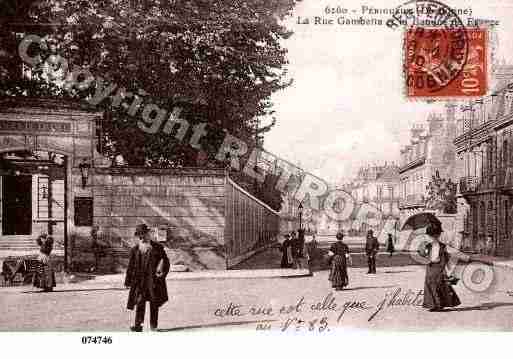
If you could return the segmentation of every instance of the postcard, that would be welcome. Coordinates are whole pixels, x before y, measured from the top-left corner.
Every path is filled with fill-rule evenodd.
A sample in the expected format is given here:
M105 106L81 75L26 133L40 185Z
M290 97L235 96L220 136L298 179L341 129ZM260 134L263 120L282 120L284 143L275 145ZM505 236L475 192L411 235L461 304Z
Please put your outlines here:
M513 2L449 0L293 0L51 1L0 0L0 329L1 333L72 333L83 346L110 346L125 337L164 341L185 334L207 337L207 333L244 332L255 338L288 336L340 338L356 331L366 334L449 331L457 334L483 331L510 332L513 328L513 24L510 17Z

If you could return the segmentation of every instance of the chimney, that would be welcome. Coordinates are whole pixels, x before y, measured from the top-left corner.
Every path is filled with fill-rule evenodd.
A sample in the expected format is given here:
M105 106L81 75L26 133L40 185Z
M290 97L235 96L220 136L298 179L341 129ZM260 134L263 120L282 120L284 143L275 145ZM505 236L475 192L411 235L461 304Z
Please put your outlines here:
M411 133L411 139L414 139L419 137L423 131L423 127L419 124L414 124L410 131Z

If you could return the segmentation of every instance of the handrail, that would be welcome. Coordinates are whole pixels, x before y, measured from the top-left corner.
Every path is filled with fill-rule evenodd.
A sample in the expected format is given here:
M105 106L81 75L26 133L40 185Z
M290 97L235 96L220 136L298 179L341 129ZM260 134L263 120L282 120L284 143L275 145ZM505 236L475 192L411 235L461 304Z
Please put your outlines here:
M261 205L270 211L274 214L279 216L279 213L271 208L271 207L262 201L251 194L239 185L228 176L227 178L228 182L232 185L237 189L245 194L253 200Z

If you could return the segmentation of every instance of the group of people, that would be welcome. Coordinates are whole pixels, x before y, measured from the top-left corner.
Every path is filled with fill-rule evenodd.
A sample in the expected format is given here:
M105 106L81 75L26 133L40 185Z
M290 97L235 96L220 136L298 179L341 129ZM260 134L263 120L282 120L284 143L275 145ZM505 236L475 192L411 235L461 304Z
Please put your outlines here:
M439 240L443 231L440 223L431 223L426 228L426 235L428 240L418 253L427 259L426 271L424 285L424 294L423 307L432 312L440 311L444 308L458 306L461 302L452 286L456 284L458 280L456 278L447 275L446 267L449 262L450 255L447 250L447 246ZM335 290L341 290L349 284L347 265L352 265L350 252L348 247L343 241L344 235L340 231L336 236L337 242L332 245L329 252L330 269L329 280ZM372 230L369 230L366 237L365 251L368 262L368 274L376 274L376 258L379 248L379 244L376 237L374 237ZM390 233L387 239L387 251L391 256L395 250L393 240Z
M166 277L170 269L170 263L162 245L151 239L150 230L146 224L140 224L136 226L135 235L138 239L138 243L130 249L129 261L125 279L125 285L129 290L127 308L136 312L134 324L130 329L137 332L142 331L142 325L144 321L146 302L150 302L150 326L152 330L157 329L159 309L168 299L166 283ZM452 307L460 304L460 300L452 287L455 283L454 278L447 276L445 268L450 259L445 245L439 240L442 230L441 225L432 224L425 229L430 242L422 250L420 254L428 259L424 287L424 306L431 311L439 311L445 307ZM341 290L349 284L349 280L347 266L352 264L349 247L343 242L344 234L340 231L336 236L337 241L331 246L329 253L330 270L329 279L334 290ZM281 267L286 268L301 268L308 264L310 258L308 245L305 240L305 231L300 229L297 234L293 232L286 235L281 247L283 253ZM51 291L55 286L55 277L50 258L50 254L53 247L53 240L51 236L44 234L36 239L41 251L38 257L40 265L34 279L34 285L44 291ZM376 273L376 258L379 248L377 239L371 229L367 234L365 249L368 261L369 274ZM387 250L391 255L395 250L391 234L387 240Z
M139 242L129 251L129 261L124 283L129 290L127 305L128 310L135 310L135 316L134 325L130 327L130 331L141 332L145 314L146 302L150 303L150 330L156 330L158 326L159 307L163 305L168 299L166 283L166 277L170 269L170 263L163 246L152 240L149 227L145 224L138 224L134 233ZM40 249L37 260L38 264L33 280L33 285L45 292L52 291L56 284L55 275L50 257L53 247L53 239L51 235L43 234L36 239Z
M296 231L293 231L284 235L285 240L282 243L280 249L282 253L281 268L294 268L298 269L305 268L309 268L310 255L310 251L306 242L305 237L305 229L299 229L296 236Z
M348 285L347 264L351 264L351 258L348 246L343 242L344 234L340 231L336 236L337 241L331 247L328 253L331 271L330 269L329 279L332 284L332 287L336 290L341 290ZM367 233L365 247L365 253L367 257L368 269L368 274L376 274L376 257L379 250L379 242L370 229ZM387 251L392 255L395 250L393 240L390 233L387 240Z

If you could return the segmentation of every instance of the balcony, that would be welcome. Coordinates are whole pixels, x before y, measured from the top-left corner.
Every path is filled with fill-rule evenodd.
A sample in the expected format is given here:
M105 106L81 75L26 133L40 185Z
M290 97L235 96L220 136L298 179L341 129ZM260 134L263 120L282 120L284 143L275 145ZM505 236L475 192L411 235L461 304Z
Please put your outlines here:
M472 176L468 176L460 178L459 183L459 193L463 195L467 195L478 192L494 190L496 187L496 178L495 174L491 174L484 177Z
M414 208L420 208L425 206L425 199L423 195L419 194L412 194L406 196L406 199L401 200L399 203L399 208L401 209Z
M400 174L405 172L409 170L417 167L423 165L426 161L426 156L423 156L416 158L406 163L399 168L399 172Z
M460 178L459 185L459 192L463 194L471 192L476 192L478 187L478 183L479 183L478 177L470 176L466 176L468 177L464 177Z

